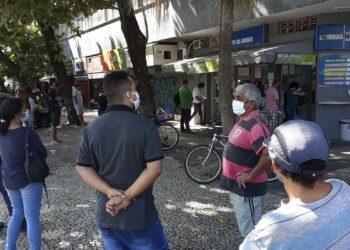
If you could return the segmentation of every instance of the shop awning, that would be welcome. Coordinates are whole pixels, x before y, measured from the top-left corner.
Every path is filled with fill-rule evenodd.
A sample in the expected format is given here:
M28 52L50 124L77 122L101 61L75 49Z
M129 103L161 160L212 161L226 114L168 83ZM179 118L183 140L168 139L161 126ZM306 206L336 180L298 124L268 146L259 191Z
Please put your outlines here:
M275 63L275 59L276 53L308 53L306 54L314 53L313 48L313 44L311 40L306 40L299 42L286 44L282 45L278 45L260 48L254 48L237 51L232 53L232 64L237 66L244 65L267 63ZM219 63L219 56L215 54L215 56L186 59L172 63L163 65L161 67L163 73L175 73L177 72L190 74L203 73L209 73L218 71Z
M177 72L190 74L203 73L209 73L218 71L219 59L218 55L215 56L194 58L181 60L174 63L166 64L161 66L163 74L164 73L175 73Z

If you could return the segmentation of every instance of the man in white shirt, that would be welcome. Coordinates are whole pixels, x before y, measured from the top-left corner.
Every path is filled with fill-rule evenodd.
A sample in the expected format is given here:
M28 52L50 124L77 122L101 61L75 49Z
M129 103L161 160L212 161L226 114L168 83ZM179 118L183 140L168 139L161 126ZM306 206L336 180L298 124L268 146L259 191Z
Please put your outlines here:
M204 121L203 113L202 108L202 103L204 103L205 99L201 94L201 90L204 86L204 83L202 82L200 83L198 83L197 87L194 88L192 93L193 97L193 101L194 111L192 115L191 116L191 120L198 112L200 119L200 124L203 125L205 124Z
M297 249L349 249L350 243L350 186L342 180L332 179L325 181L323 176L327 169L326 163L329 159L330 151L328 141L322 130L316 123L300 120L292 120L276 128L270 138L264 141L263 146L267 147L274 171L284 184L288 197L287 201L282 201L280 208L264 215L255 228L245 239L239 249Z
M83 98L81 94L80 87L80 85L76 83L75 83L73 87L72 88L72 94L74 106L77 115L81 126L85 126L87 124L84 122L83 113L84 115L83 104Z

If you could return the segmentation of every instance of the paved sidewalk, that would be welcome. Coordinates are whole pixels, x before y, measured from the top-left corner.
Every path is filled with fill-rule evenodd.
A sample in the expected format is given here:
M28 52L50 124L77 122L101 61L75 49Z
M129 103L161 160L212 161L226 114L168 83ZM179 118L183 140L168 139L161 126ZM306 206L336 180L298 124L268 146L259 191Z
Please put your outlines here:
M154 189L155 199L169 242L171 249L237 249L243 239L239 235L238 229L234 217L234 211L229 201L227 192L221 189L218 181L208 185L199 185L190 180L186 175L183 166L183 160L189 148L195 145L208 143L211 137L211 131L198 127L195 134L181 134L180 142L177 148L172 151L166 153L163 174L157 182ZM49 144L49 132L48 128L37 130L47 147L49 154L48 162L51 168L51 175L47 178L50 200L50 208L44 197L42 212L43 238L43 249L103 249L101 241L95 226L94 219L95 192L84 184L82 182L75 172L75 160L79 142L83 130L79 127L66 126L59 129L59 136L64 140L63 144L53 146ZM338 146L332 150L333 156L332 164L337 170L330 176L345 180L350 184L350 171L348 166L350 161L350 147ZM278 207L281 198L285 197L282 185L279 181L269 184L269 191L265 200L265 211ZM26 235L21 232L18 249L28 249ZM0 219L5 219L7 215L3 201L0 198ZM0 233L0 249L5 247L6 229ZM87 122L95 118L96 113L87 113Z

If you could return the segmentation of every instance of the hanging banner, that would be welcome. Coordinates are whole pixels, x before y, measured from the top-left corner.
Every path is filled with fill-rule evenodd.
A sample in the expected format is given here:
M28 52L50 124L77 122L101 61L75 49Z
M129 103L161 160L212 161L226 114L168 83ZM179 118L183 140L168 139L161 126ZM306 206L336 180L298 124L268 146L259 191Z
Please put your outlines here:
M292 53L277 53L275 63L278 64L297 65L316 65L316 54L312 54Z
M126 54L124 50L125 49L113 49L115 50L104 51L102 54L102 63L104 71L122 70L126 69Z
M334 54L332 55L320 56L319 61L319 84L324 85L346 86L350 86L350 54Z

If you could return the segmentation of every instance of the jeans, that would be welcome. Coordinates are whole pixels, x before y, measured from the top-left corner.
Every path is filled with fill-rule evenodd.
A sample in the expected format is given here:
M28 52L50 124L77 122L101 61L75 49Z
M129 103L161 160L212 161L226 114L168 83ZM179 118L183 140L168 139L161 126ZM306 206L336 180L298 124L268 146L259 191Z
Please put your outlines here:
M181 107L181 115L180 124L181 130L182 132L187 131L191 130L190 129L189 123L191 119L191 109L182 109ZM186 130L185 128L186 125Z
M22 189L18 190L11 190L7 189L8 194L10 198L13 208L13 213L10 219L8 226L6 248L8 250L16 250L16 241L18 237L23 219L26 218L27 224L27 234L30 247L31 250L40 250L41 246L41 229L40 216L41 204L43 189L43 183L32 182Z
M126 249L135 250L168 250L169 248L166 236L164 232L163 228L159 219L157 219L154 223L150 225L147 229L138 231L127 231L110 228L105 228L99 227L100 234L103 240L104 248L107 250L128 250Z
M194 107L194 111L192 115L191 116L191 120L198 112L200 119L200 123L203 124L204 122L203 116L202 105L201 103L193 103Z
M264 196L248 197L241 196L231 192L229 193L231 202L234 207L236 217L239 230L242 236L245 237L252 231L257 223L258 223L262 216L263 208L263 202Z

